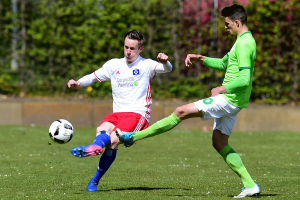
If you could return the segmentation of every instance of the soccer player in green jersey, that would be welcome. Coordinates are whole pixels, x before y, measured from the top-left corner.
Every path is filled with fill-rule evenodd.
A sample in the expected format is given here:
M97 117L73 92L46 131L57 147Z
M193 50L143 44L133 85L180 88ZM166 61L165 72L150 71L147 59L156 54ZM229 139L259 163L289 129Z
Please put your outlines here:
M212 138L213 147L217 150L231 169L240 177L244 187L241 193L233 198L241 198L249 196L255 196L260 194L260 188L253 180L246 169L240 157L231 147L228 143L237 115L243 108L247 108L250 97L252 86L252 79L254 68L254 64L256 56L256 44L252 35L247 26L247 14L245 10L242 6L235 4L229 7L225 7L222 11L222 16L224 17L225 27L231 35L237 35L237 39L230 51L221 59L206 57L202 55L188 54L185 60L185 64L187 67L192 64L192 61L198 61L204 65L213 69L226 71L224 80L222 86L211 89L211 97L178 107L171 115L157 122L145 130L133 133L132 132L126 133L119 130L116 131L120 141L124 142L125 146L130 146L136 141L162 133L172 129L176 126L183 120L195 117L199 117L203 120L214 119L214 124Z

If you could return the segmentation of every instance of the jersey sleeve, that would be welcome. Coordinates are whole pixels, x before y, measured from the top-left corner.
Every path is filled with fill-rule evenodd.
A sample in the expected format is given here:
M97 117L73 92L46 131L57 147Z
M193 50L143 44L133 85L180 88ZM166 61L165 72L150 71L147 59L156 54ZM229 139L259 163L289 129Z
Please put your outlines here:
M165 65L163 65L163 64L153 60L149 59L147 59L147 61L149 65L149 75L152 79L155 75L158 75L172 71L172 64L168 61L169 62Z
M111 61L108 61L100 68L94 72L94 74L98 81L102 82L103 81L110 81L111 77L111 68L113 60L109 60Z
M213 69L224 71L227 69L228 58L228 54L226 54L222 59L218 58L215 58L205 57L205 59L203 63L206 66Z
M238 65L239 69L251 69L251 57L252 59L253 50L251 46L247 43L243 42L241 42L237 44L236 49L237 55Z
M240 69L239 73L239 77L232 82L226 85L225 84L225 88L227 92L228 93L232 93L238 90L242 87L248 86L250 83L251 77L250 72L251 74L251 69L245 68L247 69Z
M83 77L78 80L80 83L80 87L84 87L88 86L93 83L97 81L97 79L94 74L94 73L90 74L89 74Z
M237 44L235 52L236 52L237 56L239 71L239 77L229 84L225 86L227 93L232 93L238 90L242 87L248 86L250 84L251 74L250 76L251 70L251 59L253 50L250 45L245 42L241 42Z

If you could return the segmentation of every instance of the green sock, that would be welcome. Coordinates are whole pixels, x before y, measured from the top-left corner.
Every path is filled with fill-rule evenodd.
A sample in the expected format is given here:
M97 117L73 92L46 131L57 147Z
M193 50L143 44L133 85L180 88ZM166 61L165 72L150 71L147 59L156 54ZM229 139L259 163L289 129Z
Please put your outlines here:
M224 159L225 161L228 165L241 179L245 188L251 188L255 186L255 183L247 171L239 155L228 145L224 147L219 153Z
M138 132L135 132L133 135L133 141L141 140L141 139L154 136L168 131L170 130L179 124L182 120L180 120L173 112L171 115L159 121L158 121L146 129Z

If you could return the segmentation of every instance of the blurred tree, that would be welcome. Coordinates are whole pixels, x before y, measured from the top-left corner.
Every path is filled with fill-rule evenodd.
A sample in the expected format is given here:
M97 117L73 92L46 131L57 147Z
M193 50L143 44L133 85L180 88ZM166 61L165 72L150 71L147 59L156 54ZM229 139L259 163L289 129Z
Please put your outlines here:
M20 95L22 98L25 94L25 72L26 68L25 64L26 54L27 33L26 28L26 8L27 0L21 0L21 27L22 25L21 34L22 45L21 49L20 66L21 75L20 73L20 86L21 88Z
M239 3L244 5L249 15L248 25L257 42L257 58L254 77L252 100L261 103L286 103L292 101L299 102L299 58L300 49L299 40L300 36L299 21L299 0L264 0L260 1L248 0L132 0L21 0L17 1L18 14L13 14L11 7L12 0L0 0L0 76L0 94L19 95L57 95L62 96L66 94L78 95L82 94L92 97L98 97L103 98L111 96L110 86L108 82L94 84L90 87L77 90L67 90L66 83L71 78L77 79L86 74L91 73L100 67L109 59L123 57L123 33L134 29L142 31L147 41L142 56L148 58L156 59L156 55L161 51L168 55L174 67L173 72L153 80L153 97L168 99L177 98L182 99L193 98L198 99L208 96L211 88L221 84L224 73L220 71L212 71L198 64L194 67L188 68L184 66L184 59L188 53L195 53L222 58L229 51L236 38L225 32L223 19L220 15L221 9L234 3ZM18 54L18 68L15 72L11 70L11 63L13 52L13 40L14 26L18 30L17 34L18 42L16 46Z
M299 91L298 82L299 73L297 59L295 56L299 50L297 49L299 45L295 45L299 40L299 12L296 11L299 6L299 1L296 0L286 1L263 0L259 2L253 0L247 8L250 16L256 16L249 19L248 25L253 34L256 39L257 45L257 58L253 81L253 98L258 102L283 104L297 99Z

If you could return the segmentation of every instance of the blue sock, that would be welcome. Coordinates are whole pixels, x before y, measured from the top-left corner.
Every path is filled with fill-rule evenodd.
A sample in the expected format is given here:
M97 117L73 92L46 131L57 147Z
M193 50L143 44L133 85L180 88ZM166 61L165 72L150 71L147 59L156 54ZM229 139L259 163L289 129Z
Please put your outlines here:
M110 137L109 133L103 130L103 131L98 132L97 134L98 134L95 138L93 142L93 144L100 146L103 148L106 146L110 144Z
M96 173L92 179L94 182L98 184L98 183L102 177L106 172L114 161L116 157L116 154L118 149L109 149L107 152L102 155L99 161L99 164Z

